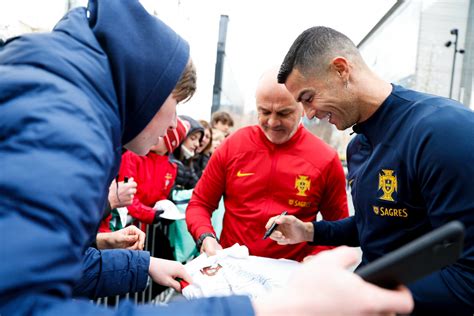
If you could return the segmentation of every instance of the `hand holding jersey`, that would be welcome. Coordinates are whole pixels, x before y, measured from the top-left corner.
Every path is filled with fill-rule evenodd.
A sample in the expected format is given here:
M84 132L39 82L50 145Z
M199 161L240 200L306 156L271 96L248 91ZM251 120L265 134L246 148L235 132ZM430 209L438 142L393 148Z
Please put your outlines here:
M209 256L215 255L217 251L218 250L222 250L223 248L215 238L208 236L206 237L205 237L202 243L200 250L201 253L205 253Z

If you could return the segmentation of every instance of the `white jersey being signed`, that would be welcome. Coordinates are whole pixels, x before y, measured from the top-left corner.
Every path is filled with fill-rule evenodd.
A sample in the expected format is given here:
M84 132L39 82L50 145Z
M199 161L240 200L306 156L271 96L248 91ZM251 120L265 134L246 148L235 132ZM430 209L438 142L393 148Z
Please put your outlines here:
M281 287L286 283L292 273L301 264L295 261L284 259L276 259L253 256L250 256L247 247L236 244L234 246L220 251L214 256L208 257L205 253L185 265L186 269L193 278L193 284L186 286L182 292L185 297L189 299L214 296L245 295L255 299L264 294Z

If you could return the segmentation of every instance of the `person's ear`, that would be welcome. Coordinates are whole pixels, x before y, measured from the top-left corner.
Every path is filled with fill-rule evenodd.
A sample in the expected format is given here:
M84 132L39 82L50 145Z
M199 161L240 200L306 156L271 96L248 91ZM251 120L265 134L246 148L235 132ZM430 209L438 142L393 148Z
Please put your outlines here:
M336 74L344 80L342 81L347 81L349 76L349 64L346 58L342 57L337 57L332 60L331 64L331 68L338 73Z

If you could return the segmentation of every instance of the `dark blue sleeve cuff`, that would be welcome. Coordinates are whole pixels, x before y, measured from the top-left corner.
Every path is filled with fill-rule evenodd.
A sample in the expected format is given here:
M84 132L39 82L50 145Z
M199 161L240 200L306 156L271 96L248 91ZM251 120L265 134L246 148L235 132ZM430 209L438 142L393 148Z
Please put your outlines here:
M350 215L350 217L335 221L314 221L313 223L314 233L313 242L309 243L312 245L335 246L347 245L348 246L356 247L360 246L357 228L354 217Z
M139 292L144 291L146 287L148 282L150 261L150 253L147 251L137 251L138 257L137 256L137 261L138 267L137 272L138 278L137 276L136 290L133 292Z

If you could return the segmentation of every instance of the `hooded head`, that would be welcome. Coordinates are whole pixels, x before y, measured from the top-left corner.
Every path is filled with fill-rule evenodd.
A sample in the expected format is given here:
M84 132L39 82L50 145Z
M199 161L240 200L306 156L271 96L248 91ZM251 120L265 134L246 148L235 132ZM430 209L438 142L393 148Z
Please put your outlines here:
M90 0L88 7L90 14L89 20L90 26L96 38L108 57L111 69L122 121L122 144L126 144L137 136L151 121L170 95L178 82L189 60L189 45L169 27L157 18L149 14L137 0L119 1ZM163 131L167 130L168 126L163 126ZM165 135L156 135L156 140L160 136Z
M163 138L165 146L166 146L167 152L172 153L181 143L185 138L190 128L190 123L187 121L181 120L179 117L177 120L177 127L174 129L169 129L166 134Z
M179 119L185 121L189 123L190 127L188 131L187 132L186 137L187 137L194 133L200 133L199 136L199 140L201 140L203 136L204 131L204 127L196 120L189 116L185 115L179 115Z
M189 123L190 127L183 142L181 144L174 152L175 157L181 160L181 158L188 159L194 156L196 150L199 146L204 134L204 128L199 122L188 116L184 115L179 116L180 119Z

